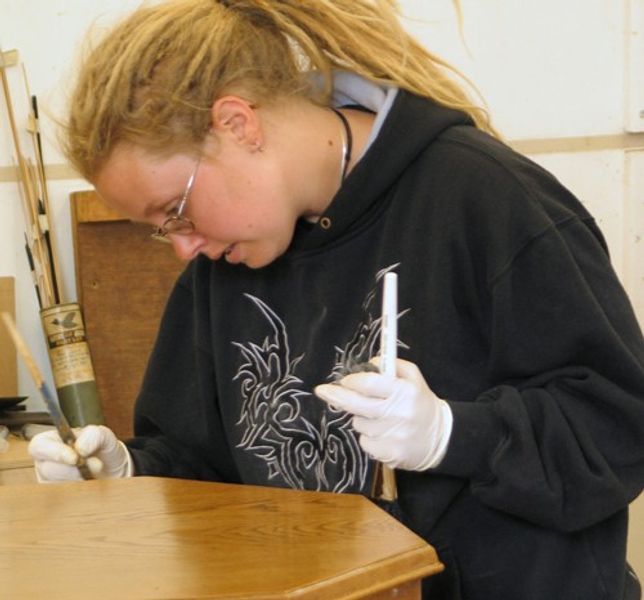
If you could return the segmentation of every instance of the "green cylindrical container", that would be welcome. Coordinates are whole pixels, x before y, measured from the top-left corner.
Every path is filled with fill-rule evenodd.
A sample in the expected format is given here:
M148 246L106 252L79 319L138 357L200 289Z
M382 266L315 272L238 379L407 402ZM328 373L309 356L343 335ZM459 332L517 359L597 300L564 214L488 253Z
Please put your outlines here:
M103 424L104 421L88 344L87 345L84 323L79 303L67 303L53 306L41 310L41 319L45 334L54 379L62 411L73 428L90 424Z

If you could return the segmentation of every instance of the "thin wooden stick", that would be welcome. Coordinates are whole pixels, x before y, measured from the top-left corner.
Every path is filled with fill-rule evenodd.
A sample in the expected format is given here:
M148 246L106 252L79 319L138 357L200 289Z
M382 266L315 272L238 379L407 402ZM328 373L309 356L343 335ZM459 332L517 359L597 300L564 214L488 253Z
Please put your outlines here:
M56 292L52 277L51 269L46 258L48 253L40 226L39 220L37 195L35 190L33 177L28 164L23 155L11 99L11 95L2 52L0 47L0 76L7 109L8 117L18 164L19 177L23 187L23 203L26 208L26 223L31 244L32 257L36 265L36 269L43 281L40 287L43 304L49 306L56 303Z
M37 97L31 94L28 78L24 64L22 64L22 74L27 96L31 101L30 117L28 130L31 134L35 157L40 190L38 206L39 222L46 244L51 272L51 277L55 303L62 303L60 268L55 237L53 230L53 223L50 218L49 197L44 163Z
M12 339L16 349L23 359L27 368L29 371L36 387L41 388L43 384L44 379L24 340L17 329L8 312L2 312L0 315Z
M34 261L26 234L25 235L25 249L32 277L33 283L37 298L40 310L42 310L43 304L38 282L38 278L36 273Z
M12 106L10 100L10 94L8 82L5 71L4 60L2 57L2 50L0 47L0 70L2 81L2 85L6 100L9 121L15 148L18 155L21 155L20 143L15 122L15 118Z

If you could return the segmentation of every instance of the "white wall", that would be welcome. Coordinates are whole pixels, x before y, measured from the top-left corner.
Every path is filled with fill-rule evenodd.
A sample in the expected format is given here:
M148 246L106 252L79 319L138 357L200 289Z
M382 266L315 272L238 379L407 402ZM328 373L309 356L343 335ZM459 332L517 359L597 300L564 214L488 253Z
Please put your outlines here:
M64 111L66 93L74 66L74 57L83 33L90 27L104 27L120 13L139 4L139 0L0 0L0 43L3 50L17 49L28 76L31 93L38 96L42 134L44 159L47 165L61 165L64 161L56 143L56 136L53 118ZM43 335L38 318L38 308L24 251L22 212L17 184L9 179L9 167L15 165L15 154L4 104L4 98L0 98L0 276L16 276L16 318L18 325L43 369L48 365ZM71 191L88 188L88 183L77 179L53 180L49 179L50 213L57 242L62 253L63 287L68 301L76 300L68 198ZM7 70L18 127L25 127L28 102L20 68L13 67ZM43 409L23 364L18 363L19 392L30 396L26 406L31 410ZM32 146L26 132L21 138L22 152L27 154ZM47 371L46 376L53 387L51 373Z
M644 142L641 133L628 136L623 131L644 131L644 0L461 0L464 17L463 33L467 46L462 43L451 0L404 0L400 3L408 16L407 25L424 43L460 68L477 84L487 101L497 126L511 142L555 173L595 214L607 237L614 264L635 305L640 319L644 324ZM32 90L39 98L42 110L55 112L64 106L65 81L73 70L73 53L82 33L95 19L103 25L125 10L138 4L138 0L0 0L0 42L4 50L18 48L29 75ZM21 217L16 183L7 180L13 154L4 109L0 103L0 275L14 275L17 279L17 319L31 346L38 348L41 364L46 364L44 344L37 316L37 309L22 246ZM81 180L50 180L50 194L58 242L62 249L65 286L70 301L75 299L73 263L69 230L68 193L87 186ZM52 123L43 117L45 161L52 166L63 162L55 144ZM24 119L25 98L15 68L11 78L19 119ZM641 500L636 506L635 533L630 544L642 544L644 513ZM644 575L644 546L631 546L639 573ZM19 387L24 394L34 392L21 366Z

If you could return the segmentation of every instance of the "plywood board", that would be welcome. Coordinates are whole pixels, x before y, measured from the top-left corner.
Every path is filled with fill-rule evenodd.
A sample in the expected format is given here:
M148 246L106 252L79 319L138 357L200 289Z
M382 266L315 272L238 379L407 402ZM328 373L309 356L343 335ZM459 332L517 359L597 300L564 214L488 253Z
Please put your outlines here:
M4 327L0 327L0 396L17 396L17 359L15 350ZM0 312L8 312L15 317L15 283L13 277L0 277Z
M120 438L128 438L132 433L133 408L166 301L176 279L185 265L174 255L171 246L156 242L150 238L150 227L128 221L108 211L94 192L79 192L71 195L78 295L84 315L87 336L106 425L113 429Z
M640 579L644 579L644 495L640 495L630 506L630 515L628 539L627 559Z

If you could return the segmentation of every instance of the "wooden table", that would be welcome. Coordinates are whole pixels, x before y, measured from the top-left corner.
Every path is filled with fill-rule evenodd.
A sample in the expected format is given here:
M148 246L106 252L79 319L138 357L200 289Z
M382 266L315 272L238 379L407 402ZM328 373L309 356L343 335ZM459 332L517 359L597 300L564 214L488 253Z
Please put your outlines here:
M263 599L289 598L331 600L351 599L420 598L420 579L443 570L433 548L363 497L358 496L158 478L139 477L125 480L0 486L0 591L11 600L140 599Z

